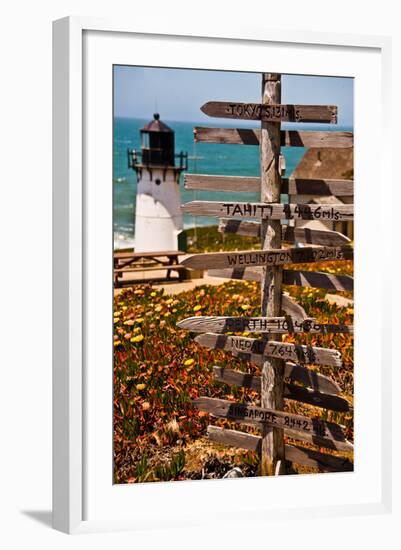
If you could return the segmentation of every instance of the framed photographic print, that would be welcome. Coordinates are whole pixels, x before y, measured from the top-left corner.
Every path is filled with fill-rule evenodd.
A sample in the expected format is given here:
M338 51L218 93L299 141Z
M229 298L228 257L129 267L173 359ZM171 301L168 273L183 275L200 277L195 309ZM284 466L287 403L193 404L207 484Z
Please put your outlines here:
M67 18L54 23L54 527L67 532L162 527L232 521L233 517L258 522L321 516L383 513L389 510L391 477L387 416L391 358L383 340L386 245L382 242L391 188L382 189L389 172L383 154L388 113L389 43L385 38L320 35L269 31L191 32L163 31L83 18Z

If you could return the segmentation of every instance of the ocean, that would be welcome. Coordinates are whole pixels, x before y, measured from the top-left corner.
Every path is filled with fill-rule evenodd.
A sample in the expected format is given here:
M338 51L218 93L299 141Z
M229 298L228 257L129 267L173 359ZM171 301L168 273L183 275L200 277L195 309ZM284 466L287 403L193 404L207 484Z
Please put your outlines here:
M137 184L135 171L128 168L127 157L127 149L140 149L140 130L152 117L146 119L114 118L113 152L113 188L114 248L122 248L133 247L135 243L135 205ZM198 173L218 175L256 176L260 175L259 164L259 148L254 146L240 145L228 145L201 143L193 143L193 128L197 126L236 127L240 124L227 124L184 122L164 120L175 132L175 145L176 153L183 151L188 153L188 173ZM183 176L180 177L181 203L193 200L217 200L258 201L259 197L253 193L232 193L184 190ZM286 177L290 176L303 156L306 149L298 147L285 147L282 149L286 162ZM337 131L352 131L353 128L335 125L283 125L284 129L328 130ZM217 219L213 218L184 215L184 228L217 224Z

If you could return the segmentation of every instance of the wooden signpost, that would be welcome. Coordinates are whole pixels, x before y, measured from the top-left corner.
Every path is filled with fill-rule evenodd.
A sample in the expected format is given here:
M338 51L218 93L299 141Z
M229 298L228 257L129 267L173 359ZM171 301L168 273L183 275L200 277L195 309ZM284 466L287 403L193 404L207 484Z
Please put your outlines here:
M281 194L297 195L336 196L353 196L353 180L335 179L328 179L282 178L281 185ZM234 176L218 176L198 174L187 174L185 177L185 188L188 190L200 190L256 193L260 193L261 187L261 179L258 177Z
M240 267L269 266L322 261L331 261L353 259L353 247L305 247L303 248L290 248L274 250L275 249L249 251L209 253L200 255L199 254L187 257L181 263L187 267L194 269L198 269L202 268L207 269L233 267Z
M223 334L203 333L194 339L200 345L209 349L223 349L227 351L244 351L250 353L258 354L265 357L271 357L298 362L304 364L329 365L339 367L342 365L340 351L312 346L299 345L277 341L266 341L259 339L237 336L227 336Z
M265 475L284 474L286 460L323 471L351 471L354 464L348 459L287 443L284 437L302 441L337 451L352 453L353 447L346 437L343 427L332 422L284 412L284 400L290 400L338 413L345 413L352 410L347 400L340 396L341 388L328 377L311 369L309 365L326 365L341 369L341 354L335 349L282 342L282 334L353 334L353 325L327 324L309 318L301 306L283 292L282 284L336 290L353 290L353 277L313 271L287 269L286 265L324 261L353 260L353 250L347 237L336 231L294 227L292 220L353 221L353 204L319 204L319 197L353 197L353 180L285 177L285 159L279 148L285 146L308 147L353 147L353 134L349 132L281 131L281 121L337 123L337 107L324 105L282 105L281 100L281 77L277 74L263 74L262 79L262 103L245 103L210 101L201 107L202 112L214 117L261 121L261 129L195 127L194 136L196 142L255 145L260 147L260 177L187 174L185 180L186 189L215 191L260 193L260 202L194 201L182 206L183 212L220 218L219 232L261 238L261 250L253 250L199 254L187 257L180 263L194 269L208 269L211 276L257 281L261 283L261 315L256 317L212 316L196 316L181 320L177 326L200 334L194 340L208 349L225 350L241 360L250 361L261 368L261 376L215 366L213 372L215 382L243 387L260 394L260 405L203 397L193 401L195 407L218 418L223 418L261 430L259 435L213 426L208 427L209 438L216 443L255 451L260 455L260 474ZM251 338L231 333L260 333L260 338ZM283 195L290 195L295 204L279 202ZM305 196L314 197L315 203L303 204ZM291 244L283 248L282 242Z
M289 383L285 383L284 388L284 397L290 399L335 411L345 412L350 410L348 402L344 399L336 395L327 394L311 390ZM260 392L261 390L261 377L239 371L215 366L213 369L214 379L222 383L244 387Z
M335 275L328 273L312 271L305 271L283 270L283 284L315 288L320 288L341 291L353 291L353 278L346 275ZM231 279L240 279L261 282L261 270L257 268L249 269L241 267L226 269L208 269L209 276Z
M349 221L353 219L353 204L337 204L333 205L311 204L250 203L240 202L193 201L182 206L183 213L205 216L209 216L241 218L246 218L280 220L290 220L295 219L329 221Z
M340 246L350 244L350 239L344 235L336 231L312 229L308 228L302 228L290 226L282 226L282 241L289 243L298 243L329 246ZM219 222L218 230L222 233L232 233L245 236L261 238L261 222L246 221L235 219L228 219L222 218Z
M252 103L221 102L217 101L211 101L204 104L201 108L202 112L213 117L250 120L261 120L265 122L296 122L337 123L337 107L324 105L288 105L264 103L260 104Z
M317 322L316 319L304 319L300 321L289 316L285 317L208 317L196 316L180 321L177 325L182 328L195 332L212 332L216 333L249 332L273 334L286 334L301 333L324 334L353 333L353 325L329 324L322 324Z

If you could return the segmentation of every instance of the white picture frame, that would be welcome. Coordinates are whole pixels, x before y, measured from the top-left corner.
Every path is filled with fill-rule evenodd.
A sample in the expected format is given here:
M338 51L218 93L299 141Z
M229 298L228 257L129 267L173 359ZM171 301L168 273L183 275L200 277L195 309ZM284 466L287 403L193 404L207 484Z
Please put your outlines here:
M390 72L391 42L387 37L360 36L263 29L199 29L187 26L184 34L172 24L162 27L71 16L54 22L53 59L54 134L53 177L53 524L56 529L71 533L105 530L137 529L237 521L239 513L242 521L274 521L284 514L288 520L301 518L319 528L318 516L340 517L391 513L391 423L387 422L391 408L391 358L388 346L384 345L382 293L388 284L386 270L377 271L373 284L366 244L380 242L368 226L364 211L375 207L375 227L384 227L386 210L382 200L360 193L361 181L391 181L390 167L384 160L384 145L389 126L391 77ZM111 473L107 478L111 441L111 349L94 350L95 337L106 343L110 333L107 317L111 312L111 260L108 256L112 242L110 221L111 197L111 102L108 113L103 112L111 97L112 75L107 86L107 73L112 64L153 65L230 70L260 70L265 47L276 53L266 70L273 72L290 72L351 76L355 78L356 198L356 232L359 238L356 254L356 279L360 268L366 278L357 288L361 303L373 287L377 294L369 307L376 320L374 330L368 326L363 310L356 312L356 330L369 342L375 333L377 342L373 350L356 349L357 357L375 373L375 380L362 380L356 392L356 431L364 418L375 431L380 444L376 450L362 437L357 445L355 479L343 474L323 476L299 476L291 505L277 498L268 503L255 494L269 490L271 495L290 490L294 479L258 478L245 480L143 484L113 487ZM362 114L371 109L370 123L382 138L377 139L375 165L369 164L370 136ZM374 84L361 95L358 83L367 83L368 69L376 68ZM213 504L220 494L227 504L218 516ZM371 486L366 486L368 467L362 451L370 452ZM300 496L306 492L321 503L314 506L313 499L302 505ZM390 244L381 244L385 261L390 257ZM212 56L213 51L223 55L226 50L233 52L233 58ZM136 515L120 513L130 502ZM323 485L332 498L320 499L320 489ZM131 48L132 41L143 41L147 48ZM93 133L94 116L98 117L96 140ZM386 198L391 201L391 187L386 185ZM374 404L370 400L379 387L380 393ZM87 276L95 271L99 275L95 281ZM95 178L99 185L96 193L91 183ZM167 504L173 502L176 509L174 515ZM101 364L95 377L91 368ZM295 59L295 50L304 55ZM359 474L362 478L352 486ZM93 423L95 409L97 424ZM252 61L247 57L252 50Z

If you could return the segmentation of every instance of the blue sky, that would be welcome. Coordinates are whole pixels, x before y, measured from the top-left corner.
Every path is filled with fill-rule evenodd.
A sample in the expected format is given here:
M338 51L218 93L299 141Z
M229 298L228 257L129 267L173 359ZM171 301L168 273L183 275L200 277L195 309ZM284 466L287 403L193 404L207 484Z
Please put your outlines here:
M145 67L118 66L114 67L114 114L118 117L141 118L150 119L153 112L158 111L163 120L217 123L220 119L212 119L201 112L199 108L204 103L211 100L247 102L259 102L261 93L261 75L257 73L232 72L180 69L172 69ZM282 103L309 104L332 104L338 106L338 124L342 126L353 126L353 79L347 78L292 75L282 75ZM249 121L243 121L249 126Z

